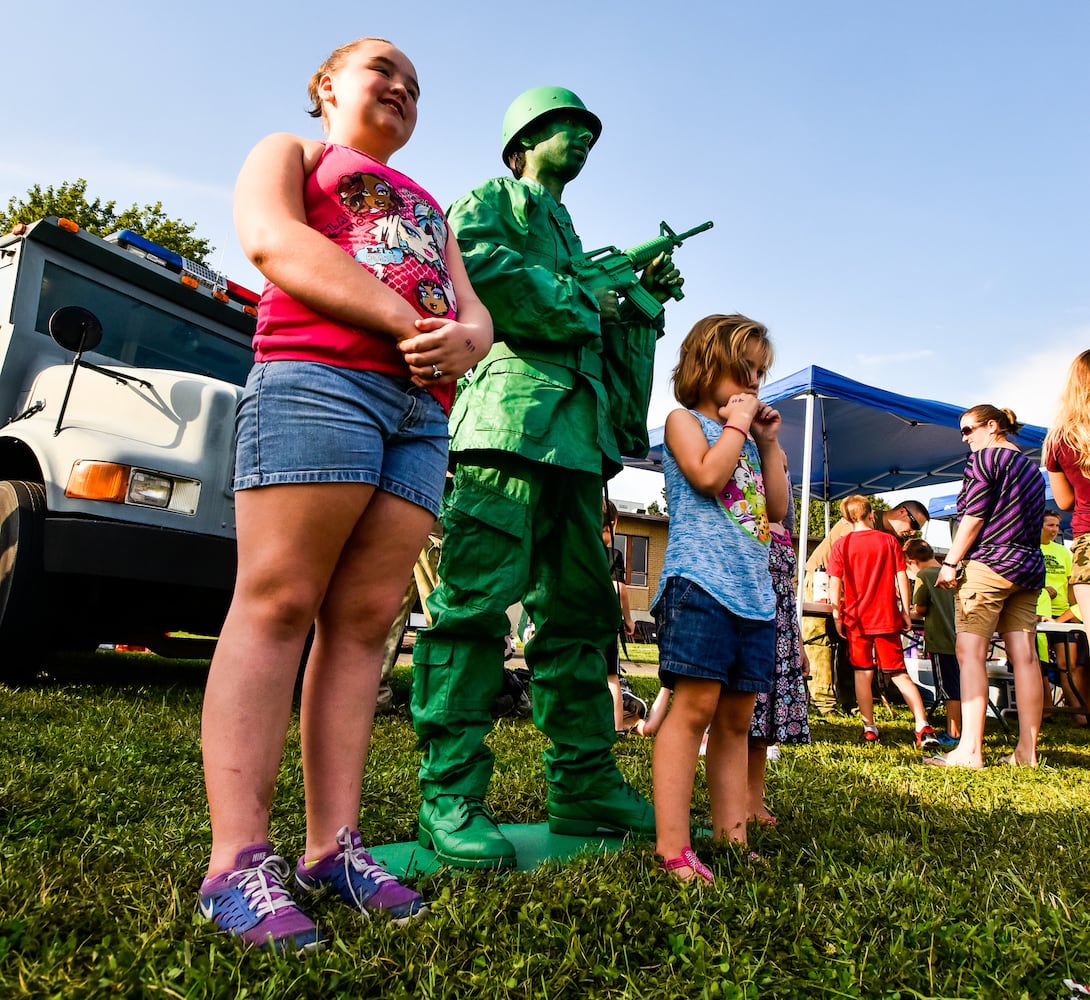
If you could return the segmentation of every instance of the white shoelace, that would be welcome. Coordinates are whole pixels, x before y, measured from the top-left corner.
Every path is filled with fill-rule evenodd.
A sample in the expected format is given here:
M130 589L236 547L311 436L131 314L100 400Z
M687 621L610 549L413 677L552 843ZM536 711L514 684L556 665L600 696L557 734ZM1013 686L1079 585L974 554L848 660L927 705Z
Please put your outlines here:
M237 870L228 875L227 881L237 883L247 901L253 905L257 914L262 917L276 913L278 910L296 906L284 884L290 870L288 864L281 856L269 855L255 867Z
M343 848L342 854L346 881L350 888L353 900L361 910L365 902L357 896L355 883L351 876L352 869L379 887L385 882L396 881L395 877L377 865L366 851L362 847L353 847L350 829L346 826L339 829L336 840L339 846Z

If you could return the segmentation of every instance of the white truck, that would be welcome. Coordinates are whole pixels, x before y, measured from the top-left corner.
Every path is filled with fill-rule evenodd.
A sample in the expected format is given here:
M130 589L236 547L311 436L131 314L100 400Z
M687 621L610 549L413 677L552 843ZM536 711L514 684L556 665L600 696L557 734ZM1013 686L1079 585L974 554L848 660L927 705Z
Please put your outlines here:
M228 604L235 574L235 528L232 480L235 407L250 366L257 296L220 275L125 230L104 240L52 216L0 237L0 673L18 675L51 647L92 649L104 642L136 644L167 653L178 647L171 633L217 635Z

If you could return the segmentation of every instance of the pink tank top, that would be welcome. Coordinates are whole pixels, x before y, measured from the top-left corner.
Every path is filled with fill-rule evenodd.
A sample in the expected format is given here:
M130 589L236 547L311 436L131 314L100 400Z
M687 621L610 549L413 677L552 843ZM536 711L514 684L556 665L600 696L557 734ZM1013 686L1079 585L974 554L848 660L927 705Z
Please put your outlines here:
M412 304L421 316L456 317L458 306L445 258L449 227L435 200L411 179L361 151L341 145L327 144L314 170L304 181L304 203L308 225L330 238L361 264ZM260 300L254 346L256 361L303 360L409 378L409 370L390 336L345 324L313 311L267 281ZM430 390L448 412L453 399L454 385L443 385Z

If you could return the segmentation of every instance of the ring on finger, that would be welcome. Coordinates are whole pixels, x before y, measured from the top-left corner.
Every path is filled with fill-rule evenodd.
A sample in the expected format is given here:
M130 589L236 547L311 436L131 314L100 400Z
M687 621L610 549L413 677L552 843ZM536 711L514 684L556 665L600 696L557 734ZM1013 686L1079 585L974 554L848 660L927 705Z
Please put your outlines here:
M441 378L443 374L438 365L433 364L432 378L437 379Z

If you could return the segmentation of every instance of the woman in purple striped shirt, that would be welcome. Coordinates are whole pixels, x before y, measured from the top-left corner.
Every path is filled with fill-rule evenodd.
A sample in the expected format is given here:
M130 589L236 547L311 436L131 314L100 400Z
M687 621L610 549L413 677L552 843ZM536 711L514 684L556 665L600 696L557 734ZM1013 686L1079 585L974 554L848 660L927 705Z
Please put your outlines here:
M988 690L986 660L993 633L998 632L1013 668L1019 720L1019 740L1014 752L1000 758L1006 764L1036 766L1036 746L1042 712L1042 688L1035 646L1037 596L1044 584L1044 563L1040 548L1040 534L1045 505L1043 480L1036 465L1006 439L1021 428L1012 411L985 404L968 409L961 415L961 432L971 450L957 502L959 526L935 584L955 591L956 652L961 671L963 726L959 746L945 756L924 757L924 763L940 766L984 767L982 747Z

